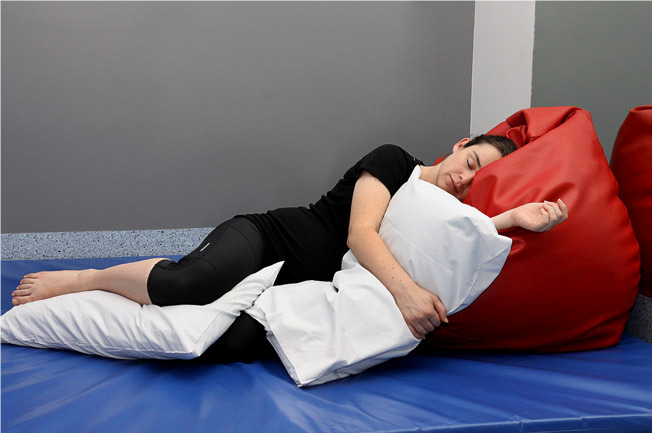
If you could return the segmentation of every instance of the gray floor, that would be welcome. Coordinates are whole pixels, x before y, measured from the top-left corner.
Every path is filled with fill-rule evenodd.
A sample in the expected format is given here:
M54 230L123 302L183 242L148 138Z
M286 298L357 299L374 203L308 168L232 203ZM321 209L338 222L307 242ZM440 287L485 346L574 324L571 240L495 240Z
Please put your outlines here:
M1 234L1 254L2 260L33 260L75 258L90 258L171 255L184 255L196 248L212 228L198 228L194 229L178 229L118 231L76 232Z
M631 313L626 328L627 332L649 343L652 343L652 299L639 294Z

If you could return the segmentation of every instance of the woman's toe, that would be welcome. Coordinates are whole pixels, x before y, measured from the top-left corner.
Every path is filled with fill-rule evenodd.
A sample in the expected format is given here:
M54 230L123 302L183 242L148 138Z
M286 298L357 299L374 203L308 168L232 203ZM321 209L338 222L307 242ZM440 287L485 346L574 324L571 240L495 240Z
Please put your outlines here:
M30 290L22 289L18 289L13 292L12 295L14 298L19 297L29 296L31 293L31 291Z
M15 305L21 305L26 304L33 301L34 300L31 295L19 296L17 296L13 297L12 302Z

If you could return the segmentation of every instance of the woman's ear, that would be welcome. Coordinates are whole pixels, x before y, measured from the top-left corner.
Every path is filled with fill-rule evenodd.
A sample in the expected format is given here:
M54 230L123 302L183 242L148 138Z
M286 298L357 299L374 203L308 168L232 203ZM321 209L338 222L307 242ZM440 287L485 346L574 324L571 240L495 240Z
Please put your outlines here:
M470 140L468 137L466 138L464 138L456 143L453 147L453 152L457 152L457 151L465 146Z

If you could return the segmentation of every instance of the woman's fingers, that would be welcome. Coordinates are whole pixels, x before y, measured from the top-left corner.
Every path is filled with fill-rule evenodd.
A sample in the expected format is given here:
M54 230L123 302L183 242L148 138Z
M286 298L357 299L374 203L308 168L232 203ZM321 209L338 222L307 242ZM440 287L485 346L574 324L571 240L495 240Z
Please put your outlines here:
M427 335L428 334L433 331L434 331L435 327L430 323L428 323L428 329L427 327L420 323L418 323L413 326L409 326L410 330L415 337L415 338L420 339L425 339Z
M439 297L424 289L420 288L415 292L418 296L414 298L418 302L410 302L406 303L404 299L397 299L397 304L410 330L416 339L426 339L426 335L432 332L444 322L448 322L446 308L439 298Z
M416 331L416 330L413 326L408 324L408 327L415 338L420 340L425 338L425 336Z
M435 325L432 321L428 320L427 320L421 324L422 327L425 335L435 330L436 327L440 325Z
M556 209L556 207L554 203L547 202L546 204L547 206L547 210L549 214L549 221L545 231L549 230L556 225L559 221L558 209ZM561 212L559 209L559 214L561 214Z
M436 314L431 314L420 319L416 321L413 325L417 332L425 337L425 335L435 330L436 327L440 326L441 323L439 319Z
M541 215L541 219L540 223L532 228L532 231L539 232L543 232L549 230L551 226L551 217L550 212L545 203L542 203L540 210Z
M445 305L441 301L437 295L431 294L432 298L434 311L421 322L421 325L425 331L424 335L434 331L438 327L443 323L448 323L447 315L447 311Z
M425 339L427 334L433 331L429 330L421 323L415 323L412 328L416 331L412 333L416 336L414 337L421 339ZM432 326L429 322L427 326ZM431 330L434 330L434 326L433 329Z
M415 337L415 338L422 339L426 338L427 334L432 332L441 325L441 320L437 313L434 314L419 321L415 321L408 325L409 329Z
M552 222L556 220L557 218L557 213L552 203L545 201L544 200L543 206L545 210L548 215L548 220Z
M558 204L558 203L549 202L544 200L544 204L548 205L549 209L549 213L551 209L553 214L554 213L555 218L558 219L562 217L562 212Z
M568 208L566 204L560 199L558 199L558 202L557 202L562 212L562 215L564 220L568 218Z
M564 221L568 218L568 209L565 203L560 199L556 203L544 201L542 205L542 213L544 220L543 226L540 229L540 231L547 231L556 225Z
M445 306L438 296L434 295L433 296L433 305L437 314L439 320L439 324L435 326L439 326L442 322L444 323L448 323L447 314L447 310Z

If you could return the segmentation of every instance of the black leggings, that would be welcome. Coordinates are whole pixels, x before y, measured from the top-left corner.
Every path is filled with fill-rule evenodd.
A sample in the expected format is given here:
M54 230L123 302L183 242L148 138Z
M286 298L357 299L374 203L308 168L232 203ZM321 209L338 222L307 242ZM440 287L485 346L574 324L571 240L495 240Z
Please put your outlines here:
M237 217L222 224L210 233L198 248L177 262L162 260L155 265L150 274L147 283L148 292L153 304L161 306L185 304L204 305L214 301L230 290L244 278L270 264L265 258L265 246L261 234L252 222L245 218ZM234 361L247 362L272 355L274 351L266 338L263 326L244 312L217 342L208 349L202 358L222 362L230 362Z

